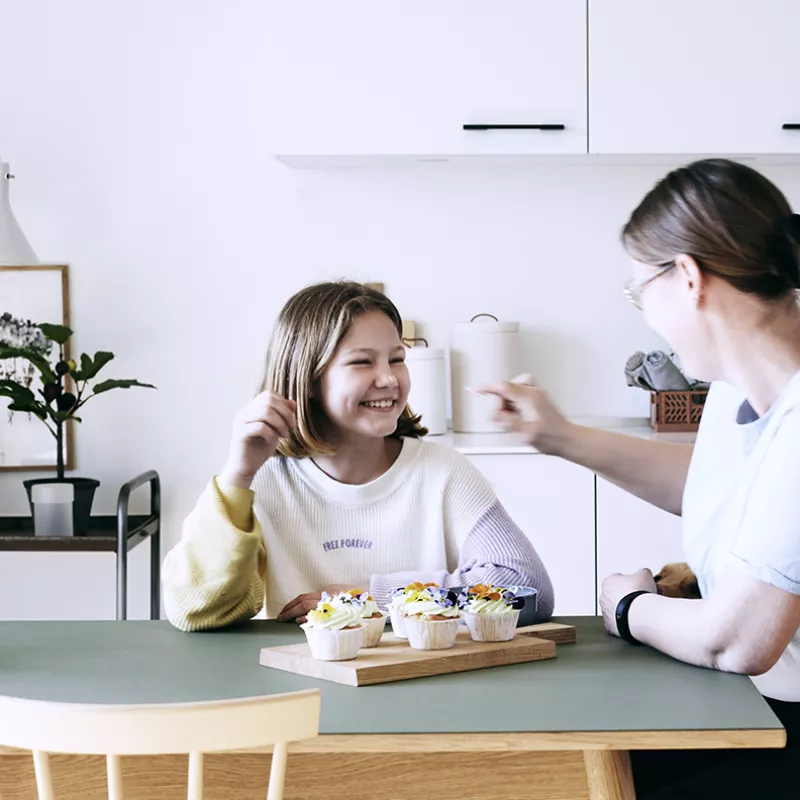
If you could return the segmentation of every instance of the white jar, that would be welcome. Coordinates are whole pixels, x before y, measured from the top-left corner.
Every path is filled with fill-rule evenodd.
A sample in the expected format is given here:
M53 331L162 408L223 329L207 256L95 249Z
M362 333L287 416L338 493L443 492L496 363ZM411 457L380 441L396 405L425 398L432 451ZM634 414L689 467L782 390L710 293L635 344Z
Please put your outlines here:
M501 321L489 315L478 315L469 322L454 324L451 354L452 424L454 432L478 433L499 431L499 426L492 421L493 410L498 404L496 398L476 395L466 391L467 388L496 384L513 379L520 373L520 345L519 322Z
M31 488L31 497L33 505L34 531L35 536L73 536L73 514L74 486L70 483L53 483L34 484Z
M430 435L440 435L447 432L445 351L441 348L419 347L411 347L406 349L406 362L410 377L411 385L408 403L413 413L422 415L421 423L428 429Z

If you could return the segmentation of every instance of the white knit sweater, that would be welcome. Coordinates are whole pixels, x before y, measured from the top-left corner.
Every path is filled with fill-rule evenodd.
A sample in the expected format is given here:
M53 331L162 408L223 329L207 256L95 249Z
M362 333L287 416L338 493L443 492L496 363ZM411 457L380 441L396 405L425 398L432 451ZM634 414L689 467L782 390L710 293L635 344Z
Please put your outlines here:
M214 627L258 613L265 590L268 616L275 617L293 597L334 584L368 585L378 604L383 605L391 588L417 580L453 586L490 582L499 585L526 585L538 588L538 617L549 618L553 608L552 582L532 545L508 516L484 477L465 457L450 448L407 437L397 460L385 474L365 485L345 485L331 479L309 459L271 458L252 482L258 523L251 533L234 528L214 480L185 524L182 542L167 555L164 567L165 604L172 623L186 630Z

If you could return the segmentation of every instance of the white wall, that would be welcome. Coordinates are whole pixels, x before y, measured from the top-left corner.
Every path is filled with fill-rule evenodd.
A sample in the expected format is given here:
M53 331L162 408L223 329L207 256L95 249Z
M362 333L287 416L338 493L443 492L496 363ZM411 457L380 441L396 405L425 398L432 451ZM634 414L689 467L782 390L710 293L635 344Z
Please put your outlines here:
M166 543L177 540L180 523L208 478L224 461L232 412L253 393L272 319L289 294L310 280L342 276L383 281L406 318L417 320L433 345L446 345L450 324L482 311L522 321L527 331L530 368L572 415L644 416L648 397L624 384L623 363L632 351L660 345L620 294L629 267L617 237L628 212L665 169L652 166L543 166L516 168L455 168L442 163L399 168L319 172L294 171L275 161L262 145L271 117L261 101L266 75L261 43L266 3L256 0L206 2L5 0L0 1L0 153L16 174L11 204L40 259L70 265L72 318L77 349L110 349L118 355L107 376L140 378L160 388L112 393L89 407L77 438L78 472L103 480L94 511L110 513L120 484L143 469L156 468L163 478ZM0 554L0 617L113 616L113 559L109 556L44 557ZM0 474L0 514L25 513L21 473ZM146 549L134 552L132 616L147 615ZM800 167L764 169L800 205Z

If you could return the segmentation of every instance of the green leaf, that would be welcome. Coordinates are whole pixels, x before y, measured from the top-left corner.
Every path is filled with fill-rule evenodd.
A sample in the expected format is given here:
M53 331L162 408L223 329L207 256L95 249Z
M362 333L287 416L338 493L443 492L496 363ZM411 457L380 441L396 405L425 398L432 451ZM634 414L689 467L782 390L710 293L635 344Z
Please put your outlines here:
M113 360L114 354L110 352L100 351L95 354L94 359L92 359L86 354L81 354L81 364L80 377L75 376L75 379L85 381L94 378L106 364Z
M84 379L89 379L95 377L105 365L114 359L114 354L110 352L100 351L95 353L94 360L93 358L94 365L92 374L84 377Z
M112 379L96 384L93 388L93 394L98 394L117 388L123 388L125 389L133 387L157 388L150 384L142 383L136 380L126 379Z
M81 418L72 416L72 411L66 412L53 410L49 410L50 415L55 422L65 422L71 419L81 423Z
M46 408L35 402L31 404L20 401L13 401L6 409L10 411L14 411L32 413L40 419L44 421L47 417L47 412Z
M17 348L2 344L0 344L0 360L15 358L20 358L29 361L39 371L43 383L53 382L57 382L57 376L45 358L29 349L25 348Z
M80 363L81 367L80 372L80 378L77 377L77 373L73 374L76 380L88 380L88 379L93 368L93 364L92 359L85 353L80 356Z
M47 338L59 345L62 346L67 342L74 332L67 327L62 325L57 325L42 323L37 326Z
M8 380L0 380L0 396L11 397L16 402L35 402L35 394L28 388L14 381Z

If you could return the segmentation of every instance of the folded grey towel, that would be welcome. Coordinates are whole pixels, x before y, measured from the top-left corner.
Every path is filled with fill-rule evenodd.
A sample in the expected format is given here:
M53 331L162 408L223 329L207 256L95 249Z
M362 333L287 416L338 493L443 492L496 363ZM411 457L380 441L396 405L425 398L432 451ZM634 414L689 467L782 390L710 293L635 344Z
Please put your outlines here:
M648 381L645 374L644 365L645 354L641 351L637 351L626 361L625 370L626 380L628 386L637 386L648 391L654 391L653 387Z
M670 356L662 351L652 351L646 354L641 351L637 351L627 361L625 367L626 382L630 386L637 386L648 391L667 391L686 390L691 388L691 384L686 378Z
M662 351L651 351L644 357L643 372L647 381L656 391L671 391L686 390L691 388L690 383L668 355Z

